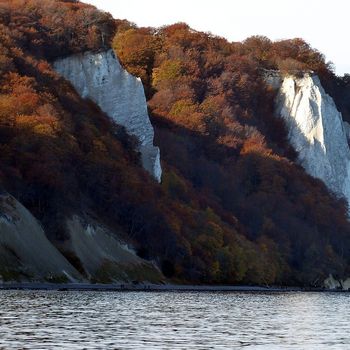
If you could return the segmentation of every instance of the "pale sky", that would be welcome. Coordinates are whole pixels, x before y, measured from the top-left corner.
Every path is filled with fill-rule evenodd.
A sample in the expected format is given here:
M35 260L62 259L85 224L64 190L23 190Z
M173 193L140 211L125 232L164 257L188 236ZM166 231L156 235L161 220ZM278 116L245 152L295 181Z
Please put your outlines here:
M139 26L148 26L157 27L178 22L187 22L193 29L212 33L226 38L230 41L240 41L252 35L264 35L273 40L300 37L304 39L320 51L325 54L327 59L335 64L337 74L350 73L350 45L349 40L350 32L349 28L350 22L350 0L345 0L85 0L85 2L92 4L103 10L111 13L115 18L126 19L135 23Z

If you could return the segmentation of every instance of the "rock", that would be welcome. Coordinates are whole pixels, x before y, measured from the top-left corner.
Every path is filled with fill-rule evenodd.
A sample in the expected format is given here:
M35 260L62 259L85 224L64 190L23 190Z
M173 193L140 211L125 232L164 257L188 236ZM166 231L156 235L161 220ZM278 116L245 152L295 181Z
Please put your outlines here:
M0 196L0 280L9 281L33 281L62 283L67 282L80 282L85 281L106 283L117 282L144 282L159 283L163 281L163 275L154 264L139 257L127 244L120 240L116 234L97 222L89 218L82 219L82 217L76 215L66 220L65 235L69 238L59 243L60 251L48 240L40 224L28 210L13 197L4 191Z
M142 83L140 79L133 76L123 69L112 50L109 50L104 52L96 53L87 52L83 54L74 55L55 61L53 65L54 69L65 78L70 81L79 94L84 98L89 98L95 102L98 106L118 124L124 126L129 134L136 136L139 142L139 149L141 154L143 167L160 183L162 171L160 163L160 152L159 148L153 145L154 131L149 118L146 100Z
M282 78L279 72L267 72L265 79L268 85L278 90L276 102L276 114L284 119L288 132L289 141L298 153L298 162L303 166L307 173L322 180L330 190L338 196L346 199L350 204L350 151L349 147L350 133L350 125L343 121L341 113L337 109L334 100L325 92L318 77L311 73L304 73L302 77L289 76ZM325 288L346 290L350 289L350 278L343 280L337 280L330 274L324 282Z
M326 289L334 290L341 289L342 289L342 287L340 281L339 281L334 278L332 274L330 274L328 278L324 281L324 285Z
M288 131L290 143L298 153L298 161L310 175L323 181L333 193L350 201L350 152L347 139L348 129L343 123L342 116L331 97L324 90L319 79L316 75L306 73L300 78L290 76L283 78L270 76L267 82L272 86L279 86L276 107L276 113L285 120Z
M83 218L76 215L66 221L67 233L70 238L64 248L76 257L79 261L84 272L90 280L96 281L104 283L111 282L131 282L133 281L159 283L164 278L156 266L151 263L140 258L136 254L127 244L119 239L117 235L102 225L87 217Z
M344 280L337 280L334 278L332 274L330 274L328 278L324 281L324 285L326 289L335 290L342 290L346 291L350 290L350 278L348 278Z
M4 280L37 280L51 282L73 282L82 280L81 275L52 244L47 238L42 228L39 223L28 210L13 197L7 193L0 193L0 274Z
M348 122L344 121L344 123L343 123L345 132L347 139L349 145L350 143L350 124Z

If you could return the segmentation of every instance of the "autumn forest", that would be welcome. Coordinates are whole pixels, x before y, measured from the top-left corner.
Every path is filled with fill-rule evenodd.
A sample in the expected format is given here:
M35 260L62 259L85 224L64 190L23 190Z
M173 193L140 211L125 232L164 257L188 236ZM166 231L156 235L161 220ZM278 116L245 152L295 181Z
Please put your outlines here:
M45 7L40 0L0 0L0 188L12 194L39 220L52 242L56 243L67 239L63 218L78 212L90 214L134 245L139 256L156 262L166 278L180 283L317 286L331 273L339 278L350 274L350 224L348 220L346 203L331 193L321 181L311 177L296 162L297 153L289 144L284 122L274 114L275 92L264 81L264 72L272 70L287 74L312 71L318 74L327 91L335 100L346 120L350 121L350 76L337 77L323 55L300 38L273 42L266 37L254 36L242 42L229 42L222 38L193 30L184 23L158 28L140 28L125 20L119 20L78 1L45 0ZM58 75L52 68L52 60L75 53L106 50L112 47L124 68L142 79L147 99L150 117L155 130L155 144L160 147L163 172L162 184L158 184L142 169L135 139L129 136L91 101L80 97L69 82ZM79 267L77 259L67 256L71 263Z

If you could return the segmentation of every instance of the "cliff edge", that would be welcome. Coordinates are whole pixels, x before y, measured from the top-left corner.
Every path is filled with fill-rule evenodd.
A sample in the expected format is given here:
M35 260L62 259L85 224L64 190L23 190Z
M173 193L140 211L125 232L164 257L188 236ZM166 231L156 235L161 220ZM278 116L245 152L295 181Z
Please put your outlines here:
M70 81L79 94L84 98L89 98L95 102L100 108L118 124L124 126L129 134L136 136L139 142L139 150L141 154L143 167L160 183L162 172L160 161L160 152L159 148L153 145L154 131L148 115L146 100L142 83L140 79L133 76L123 69L112 49L104 52L97 53L87 52L83 54L79 54L56 60L53 65L54 69L65 78Z
M276 103L276 113L285 120L290 143L298 153L298 161L310 175L323 181L332 192L350 202L350 151L347 138L347 125L343 122L342 115L338 110L332 97L326 93L318 77L310 73L306 73L301 77L288 76L282 79L278 74L268 76L267 83L278 91Z

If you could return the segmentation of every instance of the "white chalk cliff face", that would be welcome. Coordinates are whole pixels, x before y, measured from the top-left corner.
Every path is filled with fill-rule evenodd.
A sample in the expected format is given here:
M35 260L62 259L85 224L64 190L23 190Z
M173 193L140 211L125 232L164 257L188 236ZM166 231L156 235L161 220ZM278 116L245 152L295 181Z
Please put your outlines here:
M266 83L278 90L277 101L277 114L285 120L288 131L290 143L298 153L298 161L310 175L323 181L329 189L339 197L344 197L350 204L350 151L349 147L350 133L350 125L343 121L341 113L337 109L334 100L325 92L318 77L311 74L305 74L300 78L290 76L283 78L275 72L266 75ZM348 290L350 286L350 278L343 280L335 280L331 274L324 282L325 289L339 289Z
M40 224L26 208L22 205L13 197L7 193L0 193L0 278L25 280L50 281L57 279L69 282L82 281L82 276L53 245L47 238Z
M277 113L285 120L289 133L289 140L298 153L298 161L310 175L323 180L327 187L339 197L344 197L350 204L350 151L347 138L350 134L349 125L343 123L342 116L331 97L324 90L317 75L305 74L302 78L288 77L282 79L276 75L267 79L267 83L275 88L279 86L279 91L277 99Z
M70 81L80 95L84 98L89 98L95 102L98 106L118 124L124 126L129 134L136 136L139 141L139 150L141 154L143 167L160 183L162 172L160 162L160 153L159 148L153 145L154 131L149 118L146 100L142 83L140 79L133 76L123 69L112 49L107 51L98 53L87 52L83 54L73 55L69 57L55 61L53 65L54 69L65 78Z
M324 285L326 289L335 290L344 290L349 291L350 289L350 278L348 278L344 280L340 279L336 279L330 274L328 278L324 281Z
M163 281L163 276L155 265L137 256L134 250L118 238L118 232L112 232L99 223L87 218L83 219L76 215L66 220L66 227L65 234L69 238L59 244L60 251L49 241L39 221L19 202L12 196L5 192L0 192L0 281L21 281L26 282L30 281L53 282L82 282L95 281L104 283L109 282L129 282L133 281L159 283ZM80 263L80 273L66 258L62 253L63 251Z
M119 239L117 234L110 231L109 229L87 217L83 218L75 215L67 220L66 225L69 238L64 247L65 250L73 253L79 260L86 275L90 280L94 280L100 282L130 282L136 279L143 282L160 283L163 279L162 274L153 263L148 262L137 256L136 252Z

